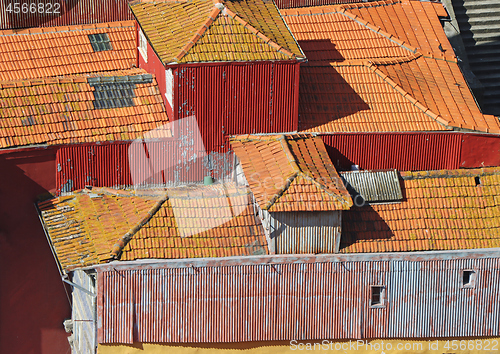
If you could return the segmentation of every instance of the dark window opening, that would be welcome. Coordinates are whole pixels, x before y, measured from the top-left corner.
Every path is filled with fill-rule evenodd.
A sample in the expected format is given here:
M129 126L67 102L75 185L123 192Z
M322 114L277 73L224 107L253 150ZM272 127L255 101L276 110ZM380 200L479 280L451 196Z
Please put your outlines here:
M383 286L371 286L371 297L370 306L376 306L381 307L379 306L384 306L385 300L385 287Z
M481 185L481 181L479 176L475 176L477 177L474 177L475 183L476 186Z
M462 285L465 287L473 287L475 284L475 271L471 270L463 270L462 277Z
M94 34L88 35L90 42L91 45L95 53L96 52L110 50L112 50L112 47L109 38L108 34L104 33L100 33L98 34Z

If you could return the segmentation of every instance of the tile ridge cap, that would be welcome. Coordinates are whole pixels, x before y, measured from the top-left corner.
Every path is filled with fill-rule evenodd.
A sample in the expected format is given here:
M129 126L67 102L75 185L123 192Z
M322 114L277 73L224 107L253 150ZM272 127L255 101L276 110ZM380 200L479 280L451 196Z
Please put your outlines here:
M411 52L415 55L418 51L418 48L412 46L408 44L405 44L405 41L403 41L394 35L384 31L378 26L376 26L365 20L361 17L350 12L345 9L339 13L355 22L364 27L376 33L402 48Z
M184 47L180 51L174 58L178 63L182 58L186 56L189 51L202 37L213 23L222 11L215 3L214 6L206 19Z
M394 81L387 75L380 70L376 64L370 63L367 66L370 70L380 77L396 91L413 104L417 108L437 122L442 125L450 129L452 123L441 116L433 112L427 107L418 101L398 84Z
M147 213L147 215L143 218L117 241L117 242L113 247L110 254L111 258L115 260L119 259L122 252L124 248L138 231L151 220L151 219L159 210L162 206L169 198L165 195L153 205Z
M295 54L290 51L272 40L263 33L242 18L236 13L227 7L225 7L224 12L230 17L236 21L245 28L249 30L253 34L262 40L267 44L277 51L282 53L293 59L297 58Z
M380 0L376 1L368 2L360 3L362 2L350 3L335 5L341 7L344 9L353 9L371 8L383 6L387 6L396 4L401 3L402 5L403 1L401 0Z
M340 204L344 205L345 204L349 205L349 209L352 205L352 200L351 198L351 203L349 203L349 199L345 198L346 194L342 192L340 188L338 188L338 193L336 193L331 190L325 185L319 182L313 177L301 171L298 175L299 175L310 182L322 191L324 192L331 197L332 197L338 200ZM347 189L346 191L347 195L348 195ZM340 181L340 176L339 179Z

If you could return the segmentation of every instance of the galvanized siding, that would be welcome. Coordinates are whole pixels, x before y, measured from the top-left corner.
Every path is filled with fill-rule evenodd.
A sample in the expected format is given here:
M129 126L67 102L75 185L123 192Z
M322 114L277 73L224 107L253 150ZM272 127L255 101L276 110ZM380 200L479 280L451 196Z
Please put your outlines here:
M97 345L96 336L96 306L95 297L94 297L75 287L73 289L72 298L73 344L74 353L79 354L87 354L94 353ZM95 293L95 288L89 275L87 275L84 271L78 270L73 273L73 282L93 293Z
M270 229L270 237L275 243L275 250L277 254L324 253L334 253L338 251L338 244L340 233L341 224L339 211L325 212L275 212L269 213L264 211L265 218Z
M243 341L369 338L411 338L479 336L498 336L500 305L498 297L500 280L499 258L420 261L418 255L414 261L399 260L322 262L302 263L296 259L293 263L245 264L244 257L239 265L215 266L198 266L194 260L184 267L153 266L124 270L98 271L102 287L99 291L99 343L164 342L236 342ZM387 301L385 308L370 308L370 285L385 285L387 290ZM476 289L461 289L461 270L470 268L477 270Z
M226 137L230 135L257 133L268 133L296 131L298 126L296 103L298 99L298 94L295 88L298 84L296 73L299 68L299 62L255 62L253 63L224 63L200 65L186 65L178 67L174 74L175 79L174 96L174 116L176 120L194 115L197 120L207 151L227 151L230 147Z
M0 2L0 29L8 29L38 27L47 27L87 24L128 20L132 20L133 17L128 5L129 0L87 0L73 1L51 0L39 0L35 2L28 0L6 0ZM37 5L41 3L45 5L43 13L38 13L38 7L36 13L22 13L16 14L6 11L9 5L14 3L25 4L29 4L33 3ZM46 4L56 4L60 5L60 14L46 13L45 10L49 10Z
M442 133L430 133L417 132L413 133L351 133L325 134L321 135L333 163L340 169L350 170L352 165L359 165L360 169L368 170L381 169L396 169L402 171L451 169L460 168L463 133L450 132Z

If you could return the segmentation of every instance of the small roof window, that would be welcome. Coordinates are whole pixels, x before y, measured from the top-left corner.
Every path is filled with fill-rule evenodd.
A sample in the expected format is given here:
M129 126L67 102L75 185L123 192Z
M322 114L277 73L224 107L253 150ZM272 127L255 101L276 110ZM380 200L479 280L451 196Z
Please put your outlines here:
M363 206L367 202L373 203L388 202L396 202L401 201L403 197L398 175L397 170L379 170L375 171L363 171L341 172L341 176L347 189L350 193L356 206Z
M113 50L107 33L99 33L97 34L92 34L88 35L90 42L91 45L95 53L96 52L109 50Z

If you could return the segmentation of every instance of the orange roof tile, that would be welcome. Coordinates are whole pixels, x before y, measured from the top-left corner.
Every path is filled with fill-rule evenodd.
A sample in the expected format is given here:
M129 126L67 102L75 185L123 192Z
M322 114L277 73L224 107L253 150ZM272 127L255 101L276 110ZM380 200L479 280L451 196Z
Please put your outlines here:
M116 72L84 77L69 77L58 79L29 80L6 83L0 83L0 148L38 144L56 145L60 144L117 140L131 140L141 137L143 133L168 122L160 94L154 78L141 69L132 70ZM104 101L116 104L120 100L124 101L123 107L112 108L100 104ZM159 113L151 113L145 110L139 115L130 107L135 108L148 107ZM115 80L116 82L102 82L103 91L98 90L95 81L101 77L105 81ZM116 90L121 91L115 98L105 96ZM131 83L123 87L127 82Z
M181 258L239 256L257 254L267 254L267 243L261 223L255 216L248 189L227 185L183 187L165 190L121 191L104 188L96 188L74 192L70 195L45 201L38 204L44 224L61 266L66 270L108 262L113 259L128 260L151 258Z
M260 0L226 1L199 0L174 2L162 0L155 1L136 1L130 5L144 33L164 64L176 63L225 61L287 60L303 58L303 54L281 17L274 3Z
M352 207L352 199L343 184L329 157L322 140L318 137L303 134L301 135L277 135L259 136L245 135L231 138L231 144L240 161L249 186L257 202L261 208L272 212L279 211L343 210Z
M497 118L481 113L456 62L453 50L444 33L438 17L443 15L442 5L405 0L388 0L368 3L282 10L285 20L310 60L301 70L299 108L299 130L315 132L388 131L431 131L449 129L462 129L500 133L500 123Z
M389 252L480 248L500 247L500 200L498 196L500 188L500 167L482 169L441 171L407 172L401 173L405 199L400 203L366 205L362 207L354 207L343 214L343 220L340 252L346 253L367 252Z
M31 29L0 31L0 81L6 81L88 73L126 69L130 69L136 62L135 26L133 21L109 23L107 27L101 27L97 25L71 26L48 28L43 28L43 32L39 33ZM109 38L112 50L94 52L88 35L100 34L105 32Z

